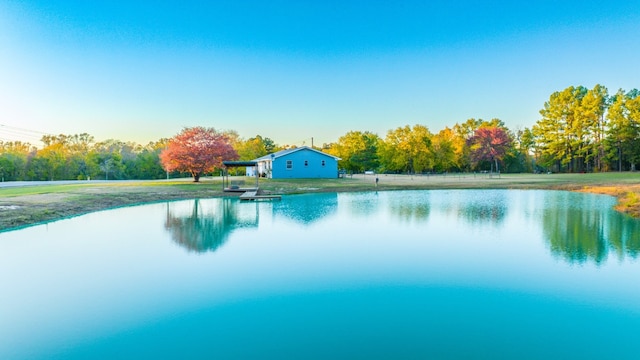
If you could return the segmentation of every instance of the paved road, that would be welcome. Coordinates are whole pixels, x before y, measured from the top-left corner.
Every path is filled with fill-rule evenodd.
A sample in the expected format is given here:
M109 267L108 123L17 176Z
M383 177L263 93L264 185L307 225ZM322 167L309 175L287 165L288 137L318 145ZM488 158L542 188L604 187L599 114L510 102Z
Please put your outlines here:
M9 187L20 187L42 185L64 185L69 184L92 183L107 183L124 182L121 180L118 181L114 180L93 180L89 181L85 180L66 180L62 181L20 181L0 182L0 188Z
M31 186L44 185L56 185L79 184L100 184L136 182L138 183L140 182L151 181L155 182L162 181L168 181L165 179L159 179L157 180L89 180L71 180L49 181L14 181L0 182L0 188L19 187ZM194 179L186 177L187 178L176 178L168 179L171 181L179 181L192 182ZM206 177L200 177L201 181L212 178Z

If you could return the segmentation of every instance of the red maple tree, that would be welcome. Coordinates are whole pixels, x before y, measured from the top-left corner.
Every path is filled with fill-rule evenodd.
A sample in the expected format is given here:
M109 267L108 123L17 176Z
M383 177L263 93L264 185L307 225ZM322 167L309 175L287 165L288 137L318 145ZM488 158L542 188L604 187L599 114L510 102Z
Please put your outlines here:
M232 146L229 138L226 134L217 132L214 128L196 127L185 128L177 135L173 138L169 140L167 147L160 155L161 164L166 171L172 171L189 172L193 177L195 182L199 182L200 176L206 173L211 172L217 167L222 167L222 160L236 160L238 156L237 152Z
M496 167L496 171L498 171L498 161L503 159L511 144L511 139L508 133L503 128L491 126L493 127L482 127L477 129L472 137L467 140L467 143L470 148L470 156L473 164L477 164L482 161L488 161L492 162L492 168L494 162Z

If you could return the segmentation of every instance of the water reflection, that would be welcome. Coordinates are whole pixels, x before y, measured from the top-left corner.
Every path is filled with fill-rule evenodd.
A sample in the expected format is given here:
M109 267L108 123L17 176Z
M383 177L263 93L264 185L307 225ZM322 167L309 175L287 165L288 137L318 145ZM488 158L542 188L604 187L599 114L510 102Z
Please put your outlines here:
M388 201L389 205L390 215L401 222L426 221L429 217L431 209L429 194L429 192L394 192Z
M210 251L215 251L225 243L233 231L240 228L257 227L258 223L258 213L257 204L243 204L246 211L240 211L237 200L231 199L212 199L204 202L197 199L192 202L185 202L167 203L165 227L171 234L172 239L181 246L191 251L200 253Z
M328 215L335 213L338 205L338 198L336 193L324 194L291 196L280 202L258 202L244 203L234 199L223 198L219 199L195 200L191 202L175 202L167 204L165 225L165 229L170 232L172 239L181 246L191 251L200 253L210 251L215 251L224 245L234 231L241 228L258 227L260 211L272 212L276 217L281 216L306 225L313 223Z
M351 216L365 218L374 214L377 213L384 202L381 201L379 193L377 192L371 192L353 193L348 196L341 196L340 203L340 207L344 207L345 209Z
M552 254L563 257L567 261L571 263L583 263L589 259L598 264L607 259L608 247L604 232L604 219L600 216L588 216L584 210L572 208L559 209L548 209L544 212L543 221L543 225L545 237L549 243ZM588 213L595 215L593 210Z
M633 258L637 258L640 252L640 221L626 216L619 216L609 224L607 233L609 241L619 258L623 258L625 254Z
M468 222L472 224L487 224L485 223L499 224L503 222L507 213L507 206L506 193L502 191L486 191L482 192L475 192L474 196L465 204L460 209L459 214Z
M561 257L568 262L581 264L590 261L600 264L607 260L609 251L613 250L619 259L623 259L627 255L633 258L637 257L640 246L640 222L636 220L615 212L599 203L603 197L561 192L546 196L548 205L544 209L542 219L543 232L552 254Z
M328 344L319 358L330 357L334 348L351 349L354 357L362 357L362 347L353 344L383 344L385 352L369 349L368 357L442 358L459 347L458 358L472 353L488 358L497 353L513 359L524 354L531 358L634 358L637 352L633 337L640 324L640 292L636 275L640 269L640 222L612 211L615 199L603 196L562 192L506 190L495 191L447 190L284 196L281 202L241 202L236 199L191 200L118 209L0 234L0 289L13 289L0 295L0 359L44 358L116 358L124 353L136 358L188 357L247 358L303 357L312 343ZM413 351L440 345L443 351L436 353ZM259 339L252 347L241 346L249 339ZM382 330L371 323L391 324ZM187 251L207 254L189 257ZM584 338L603 339L585 344ZM294 352L281 352L299 344ZM409 349L398 357L398 349Z
M509 204L508 197L508 192L497 190L459 190L457 191L437 191L432 193L439 195L431 202L431 206L440 211L445 213L449 217L456 217L463 220L467 223L475 226L480 225L499 225L504 221L508 213Z
M240 228L258 227L260 211L273 214L274 218L283 217L304 225L310 225L326 217L338 214L338 206L344 207L342 213L351 218L374 216L385 209L390 219L397 223L426 222L433 212L444 214L451 219L458 219L474 227L481 225L498 226L507 220L510 206L516 214L521 211L528 218L538 224L551 254L573 264L582 264L590 261L596 264L602 264L612 252L619 260L627 256L636 259L640 253L640 222L611 210L610 205L602 203L603 197L565 192L541 192L520 204L515 191L447 191L439 192L419 191L341 194L331 193L288 196L279 202L257 203L241 203L234 199L197 200L167 204L165 227L175 242L190 251L199 252L214 251L224 245L232 232Z
M336 212L338 205L338 193L322 193L320 194L309 194L288 196L281 201L272 203L274 215L286 217L304 225L308 225Z

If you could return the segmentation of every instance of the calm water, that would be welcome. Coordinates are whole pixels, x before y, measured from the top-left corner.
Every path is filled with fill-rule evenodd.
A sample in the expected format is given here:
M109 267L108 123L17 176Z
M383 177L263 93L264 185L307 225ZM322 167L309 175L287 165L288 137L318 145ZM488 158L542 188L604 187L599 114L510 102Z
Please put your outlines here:
M519 358L637 358L640 353L640 222L611 211L614 199L606 196L544 191L416 191L286 196L279 202L242 203L234 199L195 200L155 204L101 212L22 230L0 234L0 358L177 358L181 357L234 358Z

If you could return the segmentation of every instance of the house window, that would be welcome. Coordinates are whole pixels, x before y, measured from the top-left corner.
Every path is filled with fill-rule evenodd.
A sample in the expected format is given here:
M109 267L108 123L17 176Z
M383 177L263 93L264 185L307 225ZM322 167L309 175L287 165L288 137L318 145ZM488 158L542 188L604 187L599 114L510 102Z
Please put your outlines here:
M304 166L307 167L308 165L308 160L305 160L304 162Z
M325 164L325 160L322 160L321 162L321 166L323 166L324 167L326 163Z
M288 170L292 169L293 165L293 164L292 160L287 160L286 163L286 169Z

